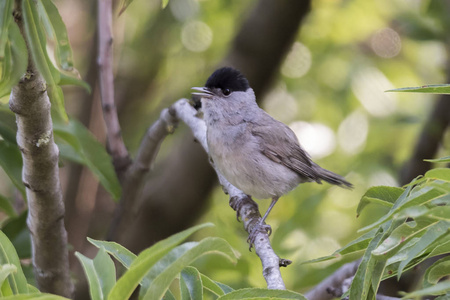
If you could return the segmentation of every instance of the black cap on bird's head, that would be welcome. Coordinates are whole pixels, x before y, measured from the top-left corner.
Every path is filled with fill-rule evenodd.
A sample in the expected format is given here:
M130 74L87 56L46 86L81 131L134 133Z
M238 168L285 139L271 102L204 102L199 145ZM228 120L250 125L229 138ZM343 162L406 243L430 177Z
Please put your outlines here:
M245 92L250 87L248 81L243 74L239 71L233 68L229 67L222 67L224 68L217 69L208 79L204 87L199 88L197 87L191 88L198 91L201 93L192 93L193 95L200 96L206 98L210 98L220 91L223 96L227 96L234 92L240 91Z
M208 79L204 87L211 89L218 88L222 90L226 89L230 89L232 91L246 91L249 87L248 81L242 73L236 69L229 67L224 67L215 71Z

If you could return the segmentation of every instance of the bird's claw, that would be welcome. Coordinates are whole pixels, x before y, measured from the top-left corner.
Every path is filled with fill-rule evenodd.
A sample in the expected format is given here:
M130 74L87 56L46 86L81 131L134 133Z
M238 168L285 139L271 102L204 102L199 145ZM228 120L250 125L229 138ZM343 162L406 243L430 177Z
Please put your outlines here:
M272 229L270 225L262 223L258 223L253 226L250 233L249 234L247 241L249 244L249 250L250 252L252 248L256 239L257 234L259 233L263 233L268 235L269 237L272 233Z

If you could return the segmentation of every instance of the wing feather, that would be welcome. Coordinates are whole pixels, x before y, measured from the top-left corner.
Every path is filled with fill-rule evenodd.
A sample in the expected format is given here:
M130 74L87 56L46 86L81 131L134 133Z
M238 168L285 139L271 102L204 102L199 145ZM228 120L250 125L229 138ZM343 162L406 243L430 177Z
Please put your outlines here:
M306 179L312 180L320 183L320 179L315 169L315 164L305 150L301 147L295 134L288 126L266 115L265 124L261 124L262 122L250 124L252 135L257 138L260 147L260 151L267 157L273 161L284 165ZM270 126L274 122L279 123L275 126Z

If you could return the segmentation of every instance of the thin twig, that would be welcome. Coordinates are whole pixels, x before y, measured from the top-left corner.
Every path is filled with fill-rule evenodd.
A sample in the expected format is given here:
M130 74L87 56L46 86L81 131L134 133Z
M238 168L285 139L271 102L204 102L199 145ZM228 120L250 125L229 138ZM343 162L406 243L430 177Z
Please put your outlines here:
M159 150L161 143L167 135L173 132L177 125L178 121L173 110L165 108L161 113L160 117L147 131L140 145L137 156L126 172L122 187L122 195L108 234L108 239L113 240L116 235L123 230L126 230L127 225L129 224L128 219L133 219L135 216L136 203L144 181L145 181L145 175L149 170Z
M59 152L58 148L54 142L51 112L51 106L47 92L46 83L34 65L30 48L27 46L29 59L27 72L12 90L9 101L10 109L15 113L17 125L17 143L22 153L23 164L22 179L25 186L29 210L27 222L31 234L32 248L32 259L36 280L40 291L64 296L71 297L73 292L73 285L70 278L67 242L67 233L64 226L64 205L59 176L58 160ZM21 0L16 0L14 11L15 20L24 36L24 25L21 13Z
M112 156L114 165L120 181L130 163L129 155L122 138L120 125L118 119L117 110L114 99L114 87L113 64L113 50L112 46L113 42L112 29L112 0L98 0L98 24L99 48L98 58L100 90L103 110L103 114L107 129L107 137L109 150Z
M282 260L276 255L271 246L269 238L267 233L261 231L257 233L254 243L255 252L259 257L262 263L263 269L263 275L267 283L268 289L286 289L280 272L280 262L285 266L291 263L287 260ZM219 171L213 166L221 184L230 197L230 205L234 209L244 222L244 227L248 233L252 232L253 226L259 223L261 216L258 210L257 204L247 195L235 187L225 179ZM206 125L204 121L197 117L197 111L190 105L186 99L182 99L170 106L175 112L177 117L189 126L195 138L203 147L208 154L208 148L206 140Z

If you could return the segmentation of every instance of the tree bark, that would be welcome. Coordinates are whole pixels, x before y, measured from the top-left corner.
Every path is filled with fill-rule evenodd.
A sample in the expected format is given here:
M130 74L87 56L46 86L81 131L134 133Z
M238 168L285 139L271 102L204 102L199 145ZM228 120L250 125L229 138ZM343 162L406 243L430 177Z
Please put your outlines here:
M99 77L101 100L102 98L103 115L107 130L107 139L109 151L112 157L114 166L119 180L123 181L123 176L130 163L131 163L128 152L123 141L115 103L114 94L113 56L113 50L112 46L113 42L112 27L112 0L98 0L98 35L99 41L98 48L99 52L98 55Z
M46 83L34 65L30 51L28 51L28 70L17 85L12 90L9 103L11 110L15 113L18 130L17 135L17 142L22 154L23 164L22 179L25 186L29 212L27 222L31 234L32 248L32 257L36 280L40 291L71 297L74 288L70 279L69 270L67 242L67 235L64 225L64 206L59 177L58 159L59 151L54 142L51 113L51 105L47 93ZM15 0L14 18L25 38L21 10L21 0Z

